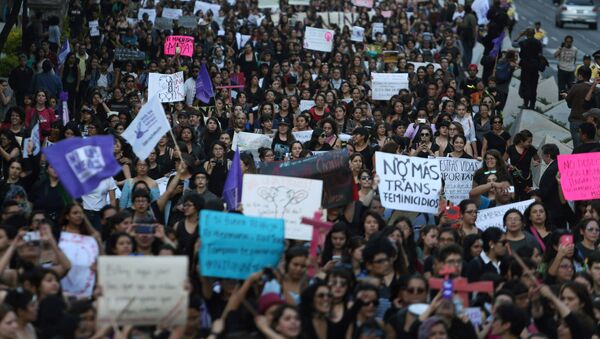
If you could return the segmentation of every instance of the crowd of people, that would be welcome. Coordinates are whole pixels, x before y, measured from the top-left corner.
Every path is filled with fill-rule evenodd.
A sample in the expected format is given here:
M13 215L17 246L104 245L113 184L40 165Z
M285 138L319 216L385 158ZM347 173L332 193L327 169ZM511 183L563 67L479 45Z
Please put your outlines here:
M534 146L532 131L507 132L503 118L509 84L515 70L521 71L523 108L535 108L541 44L536 27L514 36L521 50L499 50L498 41L511 34L516 18L511 0L493 0L482 13L481 1L382 1L356 7L353 2L309 1L310 5L289 5L282 0L277 8L266 9L253 1L221 1L219 11L195 11L195 1L71 0L64 19L35 12L23 29L24 49L7 81L0 81L0 198L0 338L466 338L597 338L600 334L600 201L565 201L557 163L560 148L554 144ZM271 136L272 145L241 154L242 173L260 173L261 167L274 162L292 162L334 150L346 150L355 193L347 205L327 209L327 220L333 224L319 248L317 260L309 255L309 243L287 239L280 264L254 273L242 281L204 276L198 264L201 210L225 211L222 195L235 153L231 142L240 131ZM189 303L186 326L96 326L95 317L101 285L87 298L65 292L61 281L75 265L59 246L63 232L94 237L103 256L159 256L182 255L189 256ZM444 157L479 160L482 166L474 174L470 196L455 206L442 197L438 215L385 209L379 195L375 151L424 158ZM56 171L31 141L33 127L38 125L42 148L72 137L114 136L113 153L122 170L79 199L71 199ZM578 66L572 37L568 37L558 52L560 89L571 109L569 120L576 153L598 151L597 128L600 117L596 89L589 81L599 78L597 64L588 57ZM163 104L172 132L163 136L147 159L140 159L121 136L146 102L150 73L172 74L181 71L185 74L185 100ZM408 73L410 84L386 101L372 100L371 73ZM470 293L466 300L431 285L431 278L492 282L493 292ZM478 211L536 199L524 212L509 208L498 227L477 229ZM305 27L334 29L333 50L328 53L306 49L303 43ZM164 41L170 34L195 37L193 56L164 55ZM175 20L169 30L154 24L166 8L181 9L184 16L196 16L198 27L184 28ZM205 65L215 92L208 102L198 100L195 85ZM327 16L331 11L349 14L351 21L340 26ZM144 53L143 59L116 56L117 48ZM351 39L353 25L364 28L363 42ZM309 142L297 142L293 132L312 131ZM473 47L478 43L485 47L481 60L473 60ZM534 167L546 167L539 181L533 179ZM244 213L241 204L229 213ZM383 51L396 57L384 61ZM314 101L303 111L302 102Z

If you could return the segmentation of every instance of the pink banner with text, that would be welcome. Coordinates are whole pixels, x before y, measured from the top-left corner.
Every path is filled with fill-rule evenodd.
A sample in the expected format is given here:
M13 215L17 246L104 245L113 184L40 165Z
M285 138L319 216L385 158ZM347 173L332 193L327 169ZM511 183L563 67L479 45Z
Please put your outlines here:
M593 153L562 155L558 155L558 163L561 183L564 196L568 200L588 200L600 198L600 152Z
M165 41L164 48L164 55L175 55L177 52L178 47L180 55L190 57L193 55L194 47L194 38L187 36L168 36Z

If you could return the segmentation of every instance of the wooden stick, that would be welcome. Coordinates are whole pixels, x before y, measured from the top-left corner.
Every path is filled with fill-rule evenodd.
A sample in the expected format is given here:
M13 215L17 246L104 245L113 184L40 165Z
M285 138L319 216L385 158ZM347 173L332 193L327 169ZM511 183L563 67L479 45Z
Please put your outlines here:
M172 128L169 129L169 134L170 134L174 143L175 148L178 153L179 153L179 156L181 159L182 153L179 147L176 139L173 133ZM180 160L183 161L183 159Z

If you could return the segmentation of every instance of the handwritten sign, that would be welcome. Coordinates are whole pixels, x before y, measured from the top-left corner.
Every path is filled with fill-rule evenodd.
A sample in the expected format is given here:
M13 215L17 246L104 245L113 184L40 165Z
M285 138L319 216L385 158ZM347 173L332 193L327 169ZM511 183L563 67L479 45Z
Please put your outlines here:
M308 110L310 110L314 105L315 107L315 101L313 100L301 100L299 106L301 112Z
M194 9L194 13L195 15L199 12L197 11L202 11L202 13L206 15L210 9L214 17L219 17L220 5L216 4L209 3L201 1L195 1Z
M398 210L431 213L437 213L439 204L439 193L441 189L441 173L439 160L435 159L429 159L377 152L376 155L376 171L380 177L379 189L382 205L387 208Z
M352 0L353 4L358 7L363 7L372 8L373 6L373 0Z
M480 210L477 217L476 223L476 227L482 231L490 227L498 227L504 229L504 225L503 218L505 213L510 209L517 209L523 213L526 209L530 205L536 200L533 199L524 201L510 204L497 207Z
M174 20L178 20L182 15L182 9L167 8L165 7L162 12L162 17Z
M200 268L202 276L237 279L245 279L253 273L261 270L266 267L276 267L284 248L284 219L250 217L238 214L203 210L200 214L200 236L202 240L202 245L200 251Z
M184 85L183 72L176 72L178 73L171 74L149 73L148 93L148 97L151 98L155 95L158 95L160 102L172 102L183 101L185 97Z
M401 89L408 89L409 85L407 73L372 73L372 100L389 100L393 96L398 94Z
M93 20L95 21L89 21L88 23L90 36L94 37L96 36L100 36L99 25L98 20Z
M194 29L198 27L198 17L194 16L183 16L179 18L178 23L180 27Z
M143 20L144 13L148 15L148 20L154 24L154 23L156 19L156 9L139 9L138 12L138 20Z
M98 279L104 294L98 299L97 325L102 326L115 324L139 326L160 324L166 326L185 325L187 318L188 294L184 287L187 276L188 256L101 256L98 260Z
M380 22L376 22L372 24L372 39L375 39L378 32L379 33L384 34L384 27L383 23Z
M187 57L192 57L194 50L194 37L186 36L167 36L164 45L164 55L175 55L178 46L180 50L180 54Z
M440 168L444 182L444 192L446 199L455 204L459 204L463 200L469 198L469 193L472 187L473 176L475 171L481 167L481 161L471 159L449 158L439 158Z
M323 193L322 204L323 208L331 208L344 206L353 200L353 181L352 174L348 165L348 154L346 150L338 150L336 151L329 151L322 155L315 157L310 157L292 161L264 164L260 170L261 174L268 174L304 178L318 179L323 181Z
M310 4L310 0L289 0L288 3L290 5L298 5L309 6Z
M99 249L97 241L92 237L63 231L60 236L59 247L61 250L70 261L72 266L67 275L61 281L61 285L65 293L80 297L91 297L95 282L96 275L91 268L96 261L99 254Z
M137 50L125 48L115 48L114 53L115 59L118 60L145 60L146 56L145 52Z
M364 33L365 29L362 27L356 26L352 26L351 41L359 42L363 42L364 38Z
M323 186L323 182L318 180L268 175L245 174L243 179L242 200L245 215L285 219L285 238L311 241L313 227L301 224L302 217L310 217L320 208Z
M561 184L564 196L568 200L591 200L600 198L600 152L593 153L562 155L558 155L558 165L561 178Z
M314 131L310 130L308 131L302 131L292 132L293 135L295 139L303 144L311 139L312 133Z
M306 27L303 46L305 49L326 52L331 52L333 48L333 43L335 31L331 30L310 27Z
M258 3L258 7L262 9L264 9L269 8L274 10L279 8L279 0L259 0Z
M381 15L385 18L389 18L392 17L393 12L390 10L386 10L388 11L381 11Z
M162 17L157 17L155 20L154 24L154 28L161 31L170 30L173 28L173 20L168 18Z

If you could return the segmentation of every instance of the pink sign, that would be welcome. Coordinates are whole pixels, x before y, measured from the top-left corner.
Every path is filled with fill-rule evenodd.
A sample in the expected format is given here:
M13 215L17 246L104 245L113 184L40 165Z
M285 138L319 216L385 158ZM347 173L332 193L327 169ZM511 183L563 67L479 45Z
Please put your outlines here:
M372 8L373 6L373 0L353 0L353 4L358 7L363 7Z
M177 52L177 47L179 47L179 51L180 55L188 57L192 57L194 49L194 38L187 36L168 36L165 41L164 48L164 55L175 55Z
M558 165L561 178L561 184L564 196L568 200L591 200L600 198L600 152L590 153L566 155L558 155Z
M390 18L392 15L392 11L390 10L386 10L388 11L381 11L381 15L385 18Z

